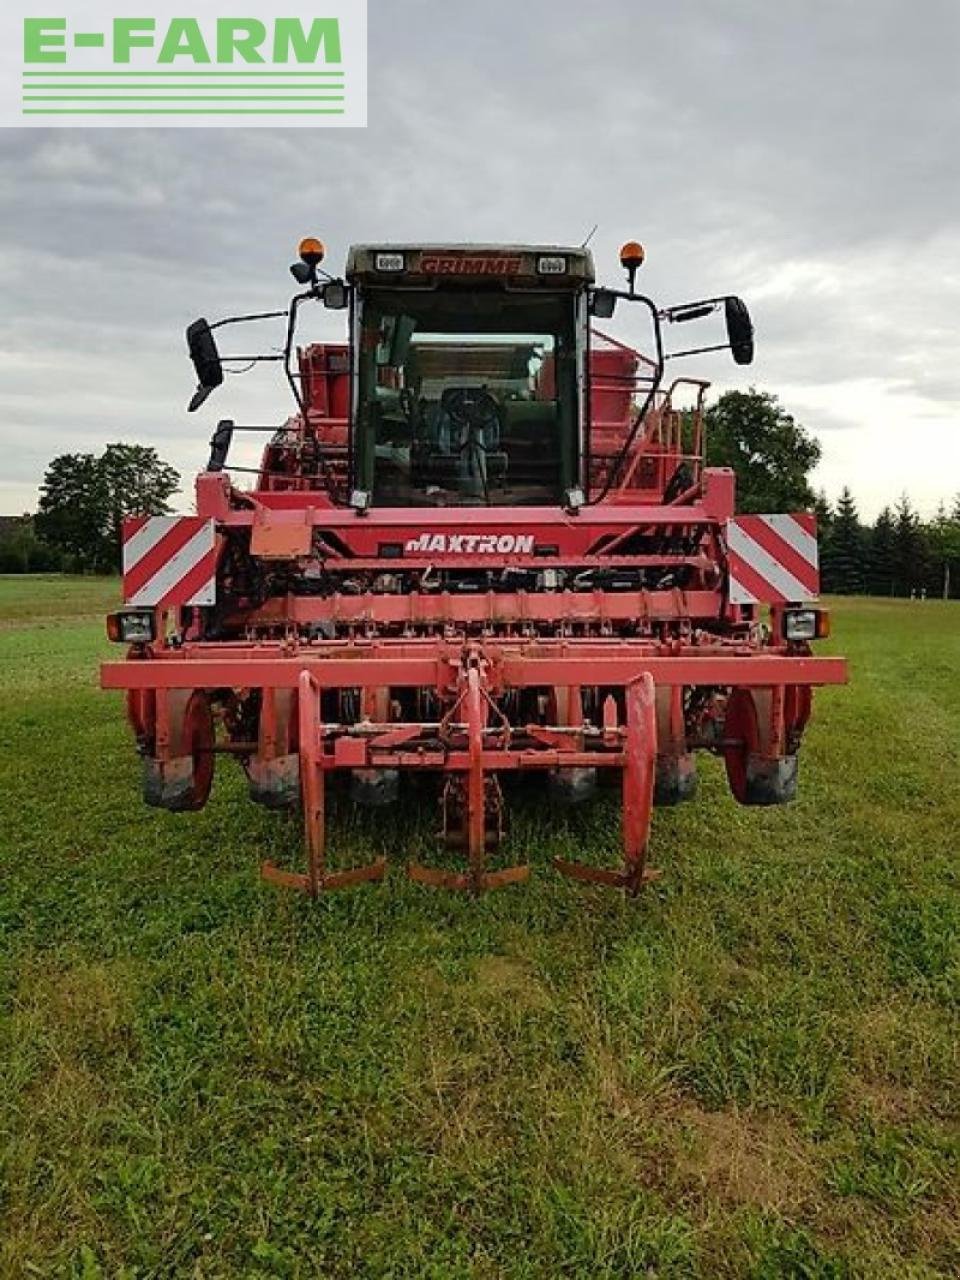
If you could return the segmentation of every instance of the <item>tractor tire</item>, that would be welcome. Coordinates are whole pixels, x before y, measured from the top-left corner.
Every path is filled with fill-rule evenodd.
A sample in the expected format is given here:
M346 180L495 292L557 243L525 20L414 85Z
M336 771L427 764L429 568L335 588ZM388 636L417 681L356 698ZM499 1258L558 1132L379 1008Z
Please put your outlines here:
M574 766L548 770L548 791L550 802L562 808L569 808L583 804L592 799L596 791L598 769L590 767Z
M299 753L294 752L264 760L252 758L247 766L250 799L254 802L272 810L293 810L300 804L300 768Z
M301 798L297 695L295 690L271 690L262 696L272 700L269 725L264 724L265 708L261 705L257 728L258 749L243 765L248 779L250 799L271 810L290 810L299 807Z
M744 799L740 802L749 806L771 806L789 803L796 798L798 783L798 758L795 753L771 760L757 756L748 759L747 763Z
M384 808L396 803L399 793L399 769L356 769L351 771L350 796L353 803L366 808Z
M737 802L745 806L769 806L787 804L796 798L798 783L798 758L796 752L777 757L764 756L759 752L760 740L756 707L749 690L737 689L730 696L724 728L724 738L729 740L722 750L730 789Z
M672 807L691 800L697 791L698 779L696 761L692 753L676 756L657 756L654 795L654 805L658 807Z
M173 812L195 811L203 808L209 798L214 774L214 756L212 750L215 738L212 712L208 696L203 691L193 691L186 700L178 735L182 753L168 760L147 757L144 761L144 800L147 805Z

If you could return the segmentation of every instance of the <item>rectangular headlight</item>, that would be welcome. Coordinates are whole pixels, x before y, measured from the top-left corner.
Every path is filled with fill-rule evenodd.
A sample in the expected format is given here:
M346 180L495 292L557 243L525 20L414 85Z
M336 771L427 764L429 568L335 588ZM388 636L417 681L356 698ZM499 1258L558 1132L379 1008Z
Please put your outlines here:
M539 274L546 275L562 275L567 273L567 261L565 256L540 256L537 260L537 270Z
M131 644L146 644L155 640L155 616L152 610L122 610L107 616L107 636L111 641Z
M787 640L796 642L807 641L817 638L819 631L818 619L819 611L814 609L794 609L783 612L783 625L784 635Z
M375 256L375 270L385 272L402 272L405 268L405 262L403 253L379 252Z

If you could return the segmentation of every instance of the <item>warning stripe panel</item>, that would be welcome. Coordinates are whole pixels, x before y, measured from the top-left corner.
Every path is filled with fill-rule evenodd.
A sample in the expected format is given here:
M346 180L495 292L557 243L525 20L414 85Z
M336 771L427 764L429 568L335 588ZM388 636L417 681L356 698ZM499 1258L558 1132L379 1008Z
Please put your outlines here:
M815 517L807 513L768 515L745 515L732 518L726 524L730 602L741 605L794 603L815 599L819 591L819 572Z
M194 516L165 516L130 519L123 524L123 595L125 604L148 607L214 604L216 599L216 537L214 521Z
M763 515L759 519L785 541L803 558L816 562L817 554L817 531L816 516L811 513L798 513L793 515L787 514Z
M158 529L160 518L155 518L148 523L134 541L124 546L124 590L131 596L136 595L160 573L164 572L171 563L199 532L195 521L177 520Z
M746 533L777 567L780 572L784 571L803 586L807 581L811 572L811 568L816 569L816 559L812 565L808 558L796 550L794 545L787 541L762 517L755 523L751 523ZM755 568L762 571L760 564L754 564ZM814 542L814 555L816 555L816 546Z

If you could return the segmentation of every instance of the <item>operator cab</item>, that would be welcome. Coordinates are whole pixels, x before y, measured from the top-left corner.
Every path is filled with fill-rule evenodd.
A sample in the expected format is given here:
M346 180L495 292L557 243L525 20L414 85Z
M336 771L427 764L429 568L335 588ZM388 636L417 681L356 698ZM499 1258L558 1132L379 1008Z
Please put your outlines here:
M355 487L369 495L373 507L553 505L579 483L586 332L586 291L594 276L591 256L587 250L555 247L359 246L350 250L346 277L354 287L354 370L353 473Z
M753 327L742 299L728 294L664 308L634 288L645 250L632 240L620 249L629 289L594 288L593 260L587 249L550 246L353 246L343 281L320 269L325 252L321 241L307 237L290 272L304 289L283 310L193 322L187 329L188 350L199 381L188 410L197 411L230 373L265 362L281 362L300 413L278 429L220 423L211 443L209 470L224 470L234 430L272 432L258 475L261 490L315 489L336 505L349 505L362 514L371 507L560 506L570 512L628 492L650 501L671 500L697 481L703 466L702 409L706 383L681 377L662 388L666 360L729 349L738 365L753 359ZM287 322L282 352L220 355L215 329L282 318ZM300 307L317 301L330 310L350 310L350 344L294 346ZM591 325L591 319L608 320L620 302L637 306L652 324L652 359ZM663 328L698 320L723 310L727 340L666 352ZM674 407L673 390L682 383L700 389L692 415Z

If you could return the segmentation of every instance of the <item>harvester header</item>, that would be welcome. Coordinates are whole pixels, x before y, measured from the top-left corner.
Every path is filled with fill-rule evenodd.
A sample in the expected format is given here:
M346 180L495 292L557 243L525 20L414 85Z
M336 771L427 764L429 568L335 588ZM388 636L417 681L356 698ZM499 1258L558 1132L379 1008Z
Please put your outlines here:
M143 759L145 801L173 811L199 809L208 800L217 755L234 756L247 776L251 799L273 808L300 808L305 825L306 871L264 866L266 878L313 893L383 876L386 863L332 870L325 837L328 789L344 784L358 804L388 806L411 775L433 782L443 838L466 854L463 867L411 864L409 874L422 883L478 891L526 878L530 868L492 863L507 824L510 787L539 772L557 803L584 803L604 776L619 779L623 800L623 864L618 869L558 862L564 874L636 892L653 873L646 862L652 807L689 800L696 790L696 751L722 756L734 798L744 804L781 804L796 794L799 750L815 686L845 680L844 660L814 656L810 645L829 628L819 603L815 517L806 512L737 515L733 472L704 465L705 380L665 374L670 360L726 348L741 365L753 359L753 326L742 299L726 294L664 307L635 289L645 251L634 241L620 251L628 288L597 287L589 250L556 245L372 244L351 247L342 278L326 272L324 244L308 237L291 271L302 289L281 311L193 322L186 337L199 384L189 407L196 411L239 364L280 363L293 397L294 411L279 427L218 422L190 516L136 518L123 527L124 607L108 620L111 637L129 646L126 659L103 665L103 686L126 691L128 717ZM311 305L345 313L345 341L297 345L302 309ZM266 322L281 326L282 350L221 352L222 331ZM650 331L644 351L606 331L616 312L634 308ZM253 477L229 459L235 435L249 430L267 436ZM691 348L667 349L675 325L722 323Z

